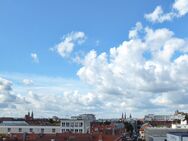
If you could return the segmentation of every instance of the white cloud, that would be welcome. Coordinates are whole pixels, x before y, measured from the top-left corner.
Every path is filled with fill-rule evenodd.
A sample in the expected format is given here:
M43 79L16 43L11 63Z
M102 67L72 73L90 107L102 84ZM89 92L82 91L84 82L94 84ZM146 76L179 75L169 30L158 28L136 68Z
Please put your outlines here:
M130 40L132 38L137 38L138 34L138 32L142 30L143 27L141 23L139 22L137 22L135 28L133 28L133 29L129 31L129 36Z
M13 91L12 90L12 82L8 80L1 77L0 78L0 109L16 109L19 104L21 103L23 104L24 102L19 96L15 95Z
M186 103L188 90L187 88L188 80L186 70L188 70L188 53L185 48L188 48L186 40L176 37L173 32L165 28L154 30L150 28L143 28L140 23L129 33L130 40L124 42L117 47L111 48L109 52L105 52L98 55L95 50L90 51L86 56L81 68L77 73L81 80L96 88L98 92L104 95L106 100L106 105L108 108L112 107L118 111L122 109L139 112L139 109L151 111L149 109L167 109L174 110L173 107L182 108L181 104L184 102L184 107L186 107ZM178 94L181 100L175 100ZM140 32L145 36L138 36Z
M12 88L11 87L12 83L9 81L0 77L0 92L3 93L1 92L11 91Z
M56 45L54 48L62 57L68 57L72 52L74 50L75 44L81 44L85 41L86 37L84 32L72 32L68 34L63 38L63 41ZM52 50L51 48L50 50Z
M164 13L164 12L161 6L157 6L153 12L145 15L145 18L150 21L156 23L156 22L161 23L165 21L169 21L173 19L176 15L176 14L171 12L169 13Z
M187 14L188 12L188 0L175 0L174 5L173 3L173 8L178 11L179 16L183 16Z
M39 63L39 59L37 53L32 53L30 54L33 62L38 63Z
M157 6L153 12L148 14L145 14L145 18L149 21L153 22L154 23L162 23L166 21L170 21L175 18L181 17L187 14L188 12L188 1L186 0L175 0L175 2L173 4L171 11L167 13L164 13L164 12L161 6Z

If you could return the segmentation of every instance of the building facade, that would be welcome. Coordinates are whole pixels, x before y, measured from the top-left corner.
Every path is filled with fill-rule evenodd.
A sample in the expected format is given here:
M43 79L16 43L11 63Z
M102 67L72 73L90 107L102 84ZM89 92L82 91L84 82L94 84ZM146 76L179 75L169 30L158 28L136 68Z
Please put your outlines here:
M58 126L0 126L0 134L13 134L11 133L16 134L28 133L43 134L52 134L61 133L60 127Z
M90 131L90 123L84 120L78 119L64 119L62 120L61 121L61 125L60 123L61 127L60 125L61 131L63 133L67 132L76 133L89 133Z
M90 133L91 123L92 122L96 120L95 115L91 114L81 114L83 115L75 116L71 117L71 119L62 119L61 122L60 126L61 130L62 133L66 132L77 133Z

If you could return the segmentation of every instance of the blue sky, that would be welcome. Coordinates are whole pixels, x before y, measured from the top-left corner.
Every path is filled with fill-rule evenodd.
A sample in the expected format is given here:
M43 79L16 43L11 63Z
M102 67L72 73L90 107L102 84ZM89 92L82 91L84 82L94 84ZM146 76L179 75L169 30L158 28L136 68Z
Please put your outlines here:
M188 10L186 0L170 0L166 1L162 0L122 0L114 1L100 0L90 1L84 0L80 1L66 0L35 0L29 1L19 0L15 1L9 0L1 0L0 5L0 77L2 79L0 85L2 98L0 106L2 111L18 109L25 102L31 105L20 110L19 117L28 110L38 111L47 115L59 114L58 116L65 116L68 111L61 109L61 102L54 98L54 105L51 105L52 110L47 113L49 107L45 104L46 99L56 97L58 94L63 99L74 101L70 106L64 107L67 109L81 105L74 113L82 113L91 112L102 118L102 113L106 110L105 117L117 117L122 112L135 113L135 116L140 116L151 111L158 111L177 110L169 106L175 104L180 109L185 110L188 106L181 100L187 98L188 91L185 87L188 81L182 78L187 76L186 72L187 64L186 59L187 51L188 23ZM177 95L179 91L183 91L180 101L169 100L170 95ZM139 106L135 106L139 96L150 99L145 105L141 102ZM183 83L175 90L170 89L175 81ZM144 60L140 55L148 52L153 56ZM148 64L153 66L156 70L147 70ZM41 96L41 106L35 98ZM126 52L129 46L134 46L132 50ZM117 99L118 103L113 103L113 98ZM10 113L3 112L8 115L14 115L14 112ZM138 84L133 85L132 81L138 81ZM11 100L6 100L7 95L13 99ZM133 31L134 37L130 36L130 31ZM164 50L170 46L168 50L163 52L158 51ZM69 50L68 52L61 51L65 48ZM134 69L130 69L132 65L136 65ZM152 86L145 87L149 82ZM10 85L11 90L5 88ZM173 74L181 73L181 76ZM56 111L62 110L61 114ZM61 52L66 53L64 57ZM80 100L80 104L75 102ZM89 102L84 104L84 100ZM140 108L144 111L140 113ZM73 47L70 52L71 44ZM185 63L181 64L182 59ZM178 3L184 3L184 6ZM135 45L139 47L134 49ZM117 107L115 110L111 107ZM121 55L121 51L125 53ZM150 78L146 78L147 74ZM13 106L9 105L13 102ZM159 76L158 71L161 71ZM182 67L183 69L177 70Z
M69 77L75 77L75 73L79 66L75 67L75 65L50 52L48 49L56 44L60 42L61 38L68 33L74 31L81 31L85 32L88 39L82 46L80 50L88 51L94 49L100 52L105 51L112 47L119 45L123 40L127 39L129 30L132 28L137 21L144 21L143 14L152 11L156 5L162 4L164 6L169 5L170 1L168 3L161 0L158 1L154 0L147 0L143 2L136 0L126 2L122 0L118 1L95 1L91 2L85 1L63 1L59 0L55 1L13 1L1 1L0 14L1 25L0 27L0 31L1 40L0 38L1 58L0 57L1 71L9 71L13 72L45 74L47 75ZM30 54L31 52L36 52L40 57L40 65L31 63ZM96 46L95 41L100 40L100 46Z

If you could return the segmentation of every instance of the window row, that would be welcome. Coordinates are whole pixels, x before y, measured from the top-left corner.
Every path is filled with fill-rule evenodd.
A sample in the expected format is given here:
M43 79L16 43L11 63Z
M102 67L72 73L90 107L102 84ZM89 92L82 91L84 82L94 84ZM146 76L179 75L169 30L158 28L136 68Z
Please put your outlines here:
M81 122L62 122L62 127L82 127L83 125L83 123Z
M72 129L62 129L62 133L68 132L77 133L82 133L84 131L81 129L74 129L76 130Z
M53 128L51 129L52 133L55 133L57 131L55 130L57 129ZM18 128L18 132L23 132L23 129L22 128ZM44 128L39 129L41 130L41 133L44 133ZM33 128L31 128L30 127L29 132L33 132ZM7 131L10 132L11 132L11 128L8 128Z

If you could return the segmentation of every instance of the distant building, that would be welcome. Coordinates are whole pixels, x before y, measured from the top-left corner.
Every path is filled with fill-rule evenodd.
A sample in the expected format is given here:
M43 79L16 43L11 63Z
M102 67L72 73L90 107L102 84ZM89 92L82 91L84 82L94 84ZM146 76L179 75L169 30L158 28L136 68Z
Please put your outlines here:
M172 115L161 115L147 114L149 115L145 115L144 120L144 121L148 122L146 121L172 121L173 120L172 116L173 117Z
M96 119L95 115L91 114L81 114L78 116L72 116L71 119L83 119L91 121L95 121Z
M32 110L31 115L29 111L28 114L25 115L25 120L28 121L33 120L34 119L34 115L33 111Z
M120 122L121 123L113 122L101 122L103 123L99 122L93 122L91 126L91 133L96 134L100 134L100 133L104 134L115 135L123 133L125 130L125 126L124 124Z
M185 115L186 113L176 111L174 115L159 115L151 114L145 115L144 120L145 122L152 121L168 121L181 120L185 119Z

